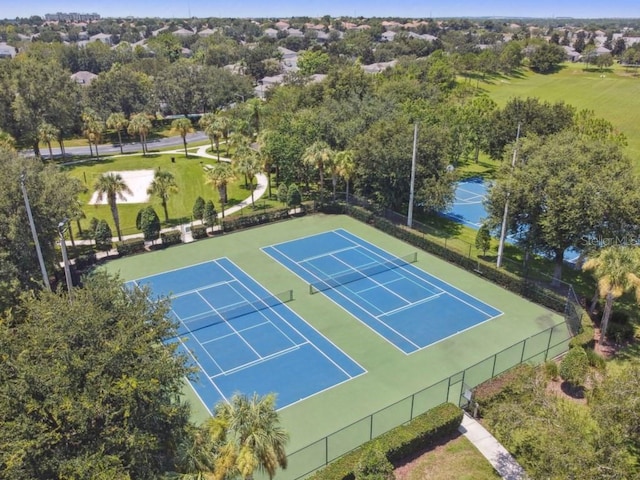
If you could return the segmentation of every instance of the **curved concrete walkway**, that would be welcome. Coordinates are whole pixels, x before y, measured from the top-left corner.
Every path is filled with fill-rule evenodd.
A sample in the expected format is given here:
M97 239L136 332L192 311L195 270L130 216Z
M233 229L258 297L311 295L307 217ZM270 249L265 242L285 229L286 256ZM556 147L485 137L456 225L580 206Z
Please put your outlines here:
M504 480L523 480L528 479L524 470L507 450L477 421L465 412L459 431L473 444L492 465Z
M266 175L261 173L256 175L257 183L254 188L253 195L254 202L261 198L266 193L268 180ZM189 155L210 159L217 161L217 156L209 154L206 150L211 146L205 145L197 147L188 147ZM252 199L249 197L239 203L231 207L224 209L225 216L232 214L252 204ZM195 225L201 225L203 221L197 220L192 223L180 225L175 227L165 228L161 230L162 233L178 230L185 232L186 228ZM184 148L179 149L163 151L162 154L184 154ZM141 233L122 236L123 240L144 237ZM75 244L92 244L92 240L75 240ZM220 161L231 162L229 158L220 157ZM125 154L123 155L113 155L113 157L136 155L137 154ZM222 212L218 212L217 217L222 219ZM71 241L67 239L66 244L71 246ZM113 237L114 242L118 241L118 237ZM190 231L188 235L190 239Z

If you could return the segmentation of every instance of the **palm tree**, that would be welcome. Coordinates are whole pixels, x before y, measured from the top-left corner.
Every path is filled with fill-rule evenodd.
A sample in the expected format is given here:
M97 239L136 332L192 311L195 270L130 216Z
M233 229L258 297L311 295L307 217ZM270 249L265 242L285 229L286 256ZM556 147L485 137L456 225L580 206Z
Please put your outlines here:
M216 454L218 447L212 440L209 430L203 426L198 426L190 425L186 433L183 437L176 450L176 467L177 473L167 478L175 478L181 480L215 480L214 470Z
M336 153L335 162L338 167L338 174L345 180L346 186L346 202L349 203L349 184L355 172L356 166L354 158L354 154L352 150L345 150Z
M175 181L175 177L171 172L158 168L154 174L154 178L147 190L147 194L156 196L160 199L164 212L166 223L169 219L168 215L167 202L170 195L178 192L178 187Z
M253 180L256 174L260 173L261 167L261 162L258 157L257 152L249 148L236 151L237 155L234 159L233 165L237 172L242 173L248 181L248 186L251 192L251 196L252 206L255 206L254 201L254 193Z
M147 151L146 144L146 139L148 134L152 127L151 122L148 117L145 113L139 113L133 115L130 120L127 130L130 135L136 134L139 135L143 151L143 155L146 155Z
M174 119L171 124L171 133L178 133L182 138L186 157L189 158L187 147L186 137L188 133L193 133L194 129L190 119L185 117Z
M53 160L53 154L52 149L51 142L56 140L58 136L58 130L55 126L51 124L46 122L42 122L38 128L38 134L39 140L46 143L48 147L51 161Z
M210 139L212 152L214 148L214 138L207 130L215 123L217 116L214 112L207 112L201 116L198 122L198 125L202 131L206 133ZM213 130L208 130L211 132L216 131L212 129Z
M219 115L217 121L218 129L222 132L222 136L225 141L226 145L226 155L229 156L229 144L228 142L232 123L230 119L225 115Z
M288 440L288 434L281 426L275 406L275 397L272 393L261 398L257 393L250 397L245 395L235 394L228 403L222 402L216 405L215 414L207 423L212 437L219 440L222 444L216 459L215 476L220 479L238 475L245 479L252 479L256 470L265 471L272 480L278 468L286 468L287 462L285 447Z
M640 304L640 256L635 248L616 246L603 248L597 256L586 261L583 266L583 270L592 270L597 280L597 291L600 297L605 297L605 306L601 322L601 335L600 342L604 341L613 306L613 301L627 291L634 290L638 301Z
M106 122L106 127L116 131L118 135L119 143L121 154L123 154L123 146L121 136L121 131L126 129L129 123L127 119L123 113L119 112L112 113L107 119Z
M132 192L125 182L120 174L114 173L105 173L100 176L95 183L94 188L97 192L97 200L100 202L106 197L107 202L110 206L119 241L122 241L117 204L117 199L125 200L124 194L132 194Z
M224 134L220 128L219 122L214 122L206 127L205 132L211 140L215 145L217 156L218 163L220 160L220 140Z
M89 108L85 108L82 113L81 117L83 124L83 133L87 138L89 144L91 156L93 156L93 147L94 141L95 131L99 129L99 125L100 119L97 113L93 109Z
M205 182L217 189L220 198L222 217L224 220L224 207L227 202L227 184L234 179L234 172L229 163L225 162L218 162L206 168L205 172L206 178Z
M306 149L303 155L303 163L310 167L314 167L318 169L320 179L319 183L320 191L320 199L322 202L324 185L324 174L325 168L329 166L332 161L334 153L327 143L323 141L316 141Z

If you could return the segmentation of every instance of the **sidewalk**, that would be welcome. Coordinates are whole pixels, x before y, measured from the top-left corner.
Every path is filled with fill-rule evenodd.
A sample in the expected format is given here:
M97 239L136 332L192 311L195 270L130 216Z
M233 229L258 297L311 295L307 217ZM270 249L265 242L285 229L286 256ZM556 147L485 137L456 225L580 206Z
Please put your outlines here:
M256 175L257 182L254 189L254 201L258 200L266 193L267 187L267 176L261 173ZM189 147L189 154L204 158L211 159L217 161L217 156L207 153L208 145L197 147L196 152L190 151L194 149ZM231 207L224 209L225 216L232 214L252 204L250 196L241 202ZM183 232L186 227L191 227L192 223L188 223L174 227L162 229L161 232L166 232L179 230ZM144 234L140 233L139 234L123 235L123 240L135 238L142 238ZM86 240L76 239L75 244L93 244L93 240ZM170 151L162 152L168 154L174 153L179 154L184 153L184 149L178 149ZM232 162L227 158L221 157L219 161ZM199 220L193 222L193 225L199 225L203 223ZM222 211L217 214L220 220L222 217ZM118 241L118 237L113 237L113 243ZM66 244L70 247L71 241L67 239Z
M504 480L523 480L527 478L525 471L505 448L478 422L469 415L465 413L459 430L482 454L492 465Z

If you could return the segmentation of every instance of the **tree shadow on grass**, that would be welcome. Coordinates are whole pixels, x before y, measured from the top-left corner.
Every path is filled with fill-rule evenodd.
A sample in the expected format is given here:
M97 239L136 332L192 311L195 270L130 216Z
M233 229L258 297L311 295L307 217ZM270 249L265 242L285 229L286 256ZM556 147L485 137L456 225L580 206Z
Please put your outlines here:
M576 386L564 380L561 384L561 389L564 394L572 398L577 399L585 399L585 390L583 386Z

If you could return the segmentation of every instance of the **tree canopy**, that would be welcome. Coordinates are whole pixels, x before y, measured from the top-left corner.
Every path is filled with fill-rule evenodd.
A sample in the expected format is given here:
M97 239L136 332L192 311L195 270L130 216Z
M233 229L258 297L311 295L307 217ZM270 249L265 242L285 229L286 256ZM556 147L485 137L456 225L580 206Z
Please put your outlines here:
M175 325L167 318L168 304L165 300L150 302L146 292L136 288L123 288L119 280L101 272L85 280L83 288L75 288L73 302L64 294L44 293L37 297L25 293L13 316L5 315L0 321L0 351L4 361L0 363L0 419L3 426L0 430L0 465L7 477L19 479L85 478L153 479L172 468L177 446L184 435L188 419L188 407L178 400L184 377L189 374L185 357L177 352L177 343L165 341L175 335ZM104 476L94 478L91 471Z

